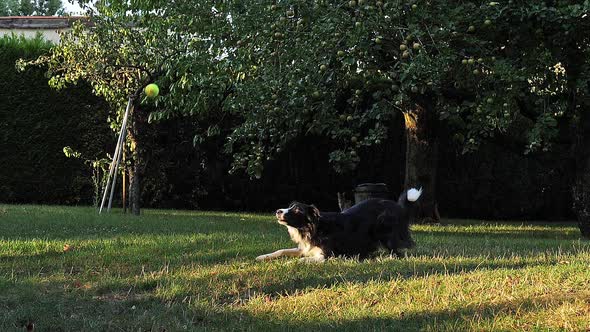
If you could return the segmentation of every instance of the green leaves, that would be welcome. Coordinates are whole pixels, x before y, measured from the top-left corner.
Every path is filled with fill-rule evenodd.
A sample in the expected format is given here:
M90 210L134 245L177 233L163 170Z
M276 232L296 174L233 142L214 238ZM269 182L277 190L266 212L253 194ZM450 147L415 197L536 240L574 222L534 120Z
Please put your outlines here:
M81 157L81 153L73 150L71 147L67 146L63 148L63 152L66 157L71 158L79 158Z
M174 116L204 112L219 106L226 97L226 89L232 83L226 79L231 74L223 64L227 49L222 39L214 34L224 35L228 30L229 22L225 16L214 15L212 6L201 3L181 4L172 4L166 1L97 1L94 6L85 8L94 12L92 16L92 28L80 22L73 25L72 29L62 34L60 44L50 50L50 54L26 64L47 66L50 77L50 85L60 89L82 80L90 83L95 94L104 97L118 113L122 112L128 97L137 96L142 103L154 103L159 110L150 115L150 121L156 121ZM162 88L161 96L153 101L143 98L142 88L153 81ZM121 119L118 114L111 119ZM199 9L189 16L193 9Z
M336 170L344 172L354 169L362 149L386 139L387 125L394 114L431 99L441 120L449 124L458 143L471 150L482 140L505 132L520 117L530 118L531 141L545 143L554 135L554 120L573 109L563 104L567 96L587 89L588 67L570 68L571 59L587 58L590 33L580 18L588 14L590 6L573 1L520 3L512 2L462 2L449 6L447 1L412 2L402 1L295 1L272 3L237 1L210 3L199 1L175 2L144 0L140 1L100 1L96 7L99 14L93 17L95 28L76 25L48 57L37 61L49 65L53 85L60 88L80 80L91 81L95 93L118 105L149 82L155 81L162 89L161 97L153 101L158 110L149 115L151 120L210 112L225 112L232 117L231 128L220 126L200 134L199 138L229 133L226 150L235 155L233 170L245 169L254 178L262 172L265 163L297 137L304 135L320 135L330 138L334 149L330 159Z

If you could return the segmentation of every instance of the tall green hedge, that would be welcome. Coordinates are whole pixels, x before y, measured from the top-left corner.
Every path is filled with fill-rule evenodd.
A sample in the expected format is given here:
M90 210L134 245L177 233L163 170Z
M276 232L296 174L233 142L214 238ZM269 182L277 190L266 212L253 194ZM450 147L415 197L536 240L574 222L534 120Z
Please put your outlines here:
M92 188L88 169L81 161L64 157L63 146L70 146L86 155L93 156L112 150L113 134L106 122L108 107L103 101L94 96L88 86L79 86L62 91L56 91L50 88L42 68L18 72L14 66L18 58L33 59L44 53L51 47L51 43L40 38L30 39L13 35L0 38L0 202L65 204L92 203Z

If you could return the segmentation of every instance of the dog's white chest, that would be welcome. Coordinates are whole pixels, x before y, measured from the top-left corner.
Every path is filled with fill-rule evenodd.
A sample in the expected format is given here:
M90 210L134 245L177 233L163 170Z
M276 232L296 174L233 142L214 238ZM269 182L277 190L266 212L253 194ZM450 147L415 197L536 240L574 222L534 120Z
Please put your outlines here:
M298 244L302 244L304 241L304 240L300 233L296 228L289 226L287 226L288 232L291 238L294 242Z
M323 256L323 250L320 248L312 245L308 239L302 236L300 232L296 228L289 226L287 226L289 234L292 240L297 243L302 252L302 256Z

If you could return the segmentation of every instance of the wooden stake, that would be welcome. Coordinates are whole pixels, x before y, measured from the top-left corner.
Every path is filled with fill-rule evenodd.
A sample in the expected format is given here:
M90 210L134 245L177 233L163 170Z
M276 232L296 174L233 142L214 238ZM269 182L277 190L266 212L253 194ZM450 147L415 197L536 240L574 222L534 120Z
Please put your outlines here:
M107 178L107 182L99 211L99 215L101 213L104 207L108 190L110 185L111 192L108 205L108 210L110 211L114 189L116 183L117 175L117 171L121 157L122 142L126 128L127 121L129 112L132 106L133 99L130 96L127 106L123 120L117 144L109 172L109 177ZM110 182L112 177L113 181L112 186Z
M124 142L123 149L123 161L122 169L123 167L122 182L122 198L123 212L125 215L127 211L126 198L126 153L125 144Z

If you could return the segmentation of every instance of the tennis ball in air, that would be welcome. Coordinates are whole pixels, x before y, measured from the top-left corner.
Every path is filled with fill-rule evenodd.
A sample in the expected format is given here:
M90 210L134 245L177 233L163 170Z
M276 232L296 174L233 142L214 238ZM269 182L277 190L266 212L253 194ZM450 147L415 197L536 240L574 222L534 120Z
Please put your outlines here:
M159 93L159 88L156 84L152 83L152 84L147 85L144 90L147 96L151 98L155 98Z

